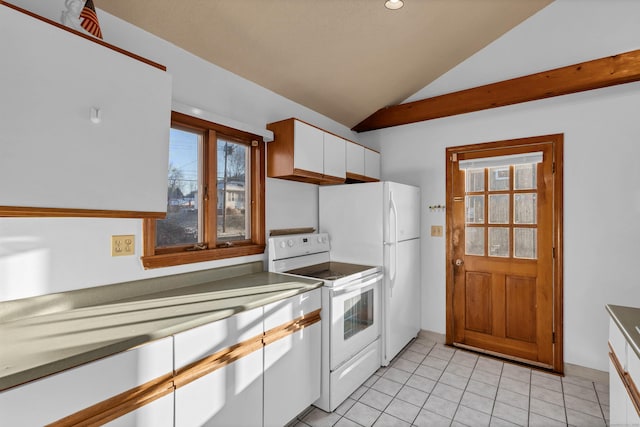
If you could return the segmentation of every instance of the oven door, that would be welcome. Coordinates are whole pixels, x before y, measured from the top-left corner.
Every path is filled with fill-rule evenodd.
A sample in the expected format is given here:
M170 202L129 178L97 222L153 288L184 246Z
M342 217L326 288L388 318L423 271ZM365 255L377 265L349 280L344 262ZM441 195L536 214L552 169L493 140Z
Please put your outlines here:
M330 341L330 366L332 371L375 340L380 336L381 324L381 303L380 299L381 291L382 274L374 274L330 289L331 320Z

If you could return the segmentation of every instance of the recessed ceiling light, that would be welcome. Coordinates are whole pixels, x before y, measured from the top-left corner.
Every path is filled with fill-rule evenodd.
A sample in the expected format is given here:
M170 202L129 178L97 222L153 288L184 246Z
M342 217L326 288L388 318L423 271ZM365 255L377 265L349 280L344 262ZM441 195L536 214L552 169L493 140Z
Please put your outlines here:
M392 10L396 10L402 8L404 4L402 0L387 0L385 3L385 7L388 9Z

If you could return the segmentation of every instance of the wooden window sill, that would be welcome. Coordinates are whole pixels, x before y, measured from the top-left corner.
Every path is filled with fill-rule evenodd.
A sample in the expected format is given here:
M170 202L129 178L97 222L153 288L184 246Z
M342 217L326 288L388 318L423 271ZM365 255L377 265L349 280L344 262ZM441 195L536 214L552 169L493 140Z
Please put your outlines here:
M146 256L141 257L142 263L145 269L159 268L200 262L211 261L222 259L252 255L263 254L265 249L265 244L253 244L241 246L209 249L195 251L171 253Z

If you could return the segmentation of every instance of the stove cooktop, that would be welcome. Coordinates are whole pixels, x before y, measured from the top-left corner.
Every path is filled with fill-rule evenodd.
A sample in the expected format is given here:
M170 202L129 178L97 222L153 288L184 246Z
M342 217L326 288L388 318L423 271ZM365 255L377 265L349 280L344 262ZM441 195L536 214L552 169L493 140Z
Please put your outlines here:
M336 280L370 270L375 271L377 267L337 262L327 262L318 264L287 271L285 273L293 274L315 278L323 280Z

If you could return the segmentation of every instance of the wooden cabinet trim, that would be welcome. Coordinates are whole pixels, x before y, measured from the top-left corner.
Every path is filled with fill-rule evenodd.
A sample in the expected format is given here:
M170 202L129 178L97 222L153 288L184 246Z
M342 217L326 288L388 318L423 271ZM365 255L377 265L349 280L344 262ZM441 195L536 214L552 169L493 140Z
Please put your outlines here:
M47 425L53 427L80 426L94 426L101 425L134 411L174 391L173 374L171 373L165 375L103 401Z
M616 354L615 353L611 343L608 343L609 349L609 356L615 369L623 384L634 407L638 415L640 416L640 393L633 380L627 371L625 371Z
M358 179L353 173L349 178L349 172L346 172L347 177L336 177L315 172L305 170L294 167L294 122L297 121L304 124L341 139L349 143L353 143L379 155L379 151L375 150L331 132L327 131L305 121L293 117L267 124L267 129L274 133L274 140L267 145L267 176L273 178L277 178L302 182L321 185L332 184L340 184L345 183L348 178L355 180L366 182L374 182L379 180L374 178L361 176Z
M321 314L321 308L312 312L306 314L292 321L274 328L265 332L263 340L264 345L268 345L287 336L295 333L320 321L321 319L320 312Z
M260 349L263 345L263 335L261 334L226 348L197 361L176 370L174 378L174 384L176 389L186 385L219 369L224 367L253 352Z
M365 182L377 182L380 180L375 178L349 172L346 173L346 178L351 180Z
M12 4L0 0L0 5L5 6L46 23L59 28L63 30L74 34L78 36L122 54L166 72L166 68L165 66L133 53L108 43L100 39L88 35L44 17Z
M162 219L166 217L166 212L123 211L117 210L80 209L70 208L55 208L33 207L7 206L0 206L0 217L84 217L107 218L137 218Z

